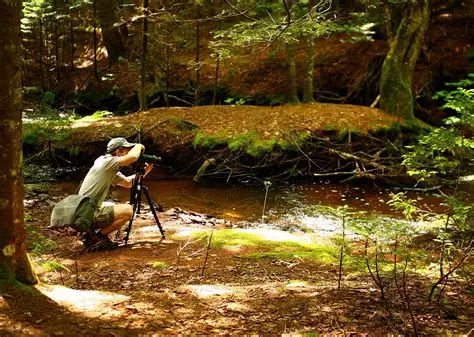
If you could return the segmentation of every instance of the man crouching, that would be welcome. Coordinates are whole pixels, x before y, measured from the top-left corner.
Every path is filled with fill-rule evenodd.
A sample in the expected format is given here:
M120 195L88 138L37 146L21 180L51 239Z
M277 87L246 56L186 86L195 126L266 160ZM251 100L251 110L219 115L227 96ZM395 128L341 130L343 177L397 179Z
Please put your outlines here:
M125 138L118 137L110 140L107 146L107 153L97 158L85 177L80 187L78 194L92 198L96 201L97 207L92 224L92 231L88 232L84 234L84 250L89 251L99 249L110 249L115 248L117 244L111 241L108 234L121 228L125 223L129 222L133 214L132 206L128 204L115 204L111 202L104 202L111 185L116 185L128 188L132 188L135 175L125 176L119 171L120 167L127 166L137 161L145 148L142 144L129 143ZM144 177L152 170L154 164L146 164Z

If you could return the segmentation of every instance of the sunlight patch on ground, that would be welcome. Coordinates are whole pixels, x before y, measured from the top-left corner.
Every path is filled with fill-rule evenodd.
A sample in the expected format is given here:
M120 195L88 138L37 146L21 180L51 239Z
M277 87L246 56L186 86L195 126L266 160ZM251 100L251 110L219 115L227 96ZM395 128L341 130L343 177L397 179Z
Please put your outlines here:
M188 229L182 230L177 233L173 234L173 236L178 238L182 237L184 238L193 236L193 234L197 232L201 232L203 231L202 228L192 228Z
M50 298L54 301L74 311L79 312L87 316L96 316L101 313L113 314L113 305L130 300L129 296L113 293L100 291L82 290L77 290L57 285L49 286L42 285L37 287L44 295Z
M259 235L264 239L269 241L282 242L287 241L303 243L311 243L312 241L310 236L306 235L296 235L288 232L270 229L260 228L254 229L242 229L238 231Z
M195 294L199 297L208 297L218 295L227 295L233 293L233 290L229 287L218 285L188 285L186 288Z
M297 280L292 280L287 284L287 288L292 288L305 287L309 284L308 283L307 281Z
M223 248L229 251L234 253L238 253L238 252L242 251L243 247L239 245L226 245L228 246L223 246Z

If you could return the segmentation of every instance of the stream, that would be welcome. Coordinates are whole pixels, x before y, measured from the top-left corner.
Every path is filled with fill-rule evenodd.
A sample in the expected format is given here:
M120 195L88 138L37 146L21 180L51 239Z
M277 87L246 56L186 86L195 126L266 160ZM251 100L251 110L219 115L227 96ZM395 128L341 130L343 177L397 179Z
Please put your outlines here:
M274 227L282 229L310 229L314 231L331 233L338 229L339 220L321 213L315 206L319 205L336 207L346 205L354 210L365 211L371 216L379 216L399 218L404 218L401 213L391 209L387 203L390 199L391 190L379 187L371 183L363 185L340 184L324 180L319 180L314 182L290 183L269 186L265 201L266 189L263 183L259 186L254 185L216 184L195 184L190 177L174 177L170 176L158 177L154 176L146 180L146 184L153 199L167 210L175 207L226 219L239 226L257 226ZM407 193L408 197L415 199L418 205L437 213L443 210L439 199L433 195L420 192L411 191ZM129 200L129 190L120 188L118 192L119 200Z
M176 208L201 213L228 220L240 227L251 226L275 227L281 229L308 229L320 232L334 232L339 225L339 220L322 213L316 206L330 206L334 207L348 205L352 210L365 211L372 217L382 217L403 218L402 212L394 211L387 203L390 199L390 194L399 192L378 186L370 182L365 184L345 184L322 180L311 182L270 184L266 196L266 189L263 183L259 185L250 185L217 183L197 184L189 176L179 177L170 175L157 168L145 182L152 199L165 209ZM416 200L417 205L436 213L441 213L443 209L440 199L432 194L415 191L409 191L406 196ZM72 194L81 181L74 179L67 181L58 181L52 182L54 188L62 189L66 194ZM112 187L109 197L117 202L126 202L129 198L129 190L121 187Z

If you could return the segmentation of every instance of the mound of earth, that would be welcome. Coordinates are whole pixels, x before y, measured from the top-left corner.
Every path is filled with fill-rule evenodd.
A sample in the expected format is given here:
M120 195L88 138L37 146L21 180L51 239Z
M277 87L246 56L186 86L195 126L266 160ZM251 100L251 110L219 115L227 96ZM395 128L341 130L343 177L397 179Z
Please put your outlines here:
M378 109L363 106L315 103L316 104L292 105L273 107L245 106L204 106L188 108L181 107L167 108L159 108L123 116L119 116L97 120L91 119L82 119L73 124L68 140L54 145L59 148L75 148L80 152L87 153L87 157L102 154L107 141L111 138L121 136L133 141L140 141L147 145L153 152L173 154L178 153L182 155L183 151L192 152L192 144L197 132L229 139L255 132L260 139L269 139L282 140L289 135L302 132L306 132L315 136L323 134L329 130L337 132L341 130L350 130L355 132L366 133L389 127L400 120L395 116L389 115ZM190 154L187 160L191 161L194 154Z

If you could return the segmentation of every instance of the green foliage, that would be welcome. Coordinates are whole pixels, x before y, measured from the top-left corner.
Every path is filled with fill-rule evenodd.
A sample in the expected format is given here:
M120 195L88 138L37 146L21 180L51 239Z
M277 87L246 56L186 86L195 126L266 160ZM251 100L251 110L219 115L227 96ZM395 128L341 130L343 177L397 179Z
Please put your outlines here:
M105 110L99 110L95 112L92 115L86 116L80 119L79 121L93 121L102 119L110 117L113 117L114 114L112 112Z
M29 214L25 212L24 217L24 221L25 223L33 220L32 219L31 215L29 215Z
M214 33L214 39L211 43L211 47L215 52L222 59L228 58L234 55L239 50L252 49L256 47L263 46L278 39L281 45L298 43L301 39L327 36L332 32L337 30L338 26L333 22L324 16L325 9L319 7L313 10L310 16L308 13L308 4L302 1L295 3L291 10L293 18L291 24L288 24L287 12L284 6L280 3L262 3L249 13L255 20L239 22L227 28ZM320 6L326 5L321 3Z
M338 30L339 32L349 34L349 36L340 41L344 42L356 43L368 41L373 41L372 37L375 33L374 28L378 25L372 21L373 19L368 12L357 12L355 13L350 13L352 20L348 23L341 26Z
M347 140L350 134L362 133L361 132L361 131L355 128L346 128L341 130L340 130L337 137L337 141L342 142Z
M27 236L27 240L29 244L29 251L34 255L39 255L51 252L57 248L57 244L53 240L49 239L42 234L30 223L26 223L25 227L25 231ZM25 220L31 221L31 216L25 213Z
M161 261L155 261L150 264L151 266L152 267L156 269L162 269L168 267L168 263Z
M296 151L303 146L306 141L308 141L311 135L308 131L303 131L301 132L289 134L286 135L284 140L278 140L277 145L281 150L286 151Z
M418 210L416 206L416 200L406 198L406 192L402 192L395 194L391 194L391 200L390 200L386 203L393 208L393 209L402 211L405 217L410 220L413 219L413 218L417 211Z
M255 132L249 132L249 133L242 135L232 139L228 142L228 147L231 152L236 152L240 151L244 148L246 147L253 142L254 142L257 136Z
M272 152L275 147L277 143L277 142L273 137L272 139L266 140L257 139L252 142L248 145L246 149L246 153L253 157L259 157L265 154L270 153Z
M250 253L245 256L247 256L254 259L269 258L284 260L295 260L305 259L320 263L324 263L328 264L336 262L335 256L338 255L336 251L333 246L327 245L315 245L310 249L305 249L302 247L298 248L294 248L289 251L278 251L282 249L277 249L270 251Z
M40 104L43 106L48 106L53 104L55 100L55 95L54 93L50 91L45 91L47 92L44 92L41 98Z
M211 150L226 145L231 152L235 153L244 152L252 157L260 157L266 154L268 154L278 149L285 151L295 151L304 144L311 135L307 132L300 132L296 134L288 135L288 139L278 140L276 138L264 139L260 138L256 131L250 131L245 134L233 138L229 138L223 134L213 135L208 135L203 132L198 132L195 137L193 144L195 149L202 148Z
M23 135L24 143L34 145L43 140L62 142L67 139L70 131L70 126L75 119L75 115L73 111L69 111L64 114L62 114L57 110L45 105L41 105L37 107L29 117L34 118L30 121L26 121L23 126Z
M46 272L59 271L63 270L69 272L71 271L65 266L59 262L53 261L48 261L43 263L42 262L41 266Z
M193 142L193 146L195 149L200 148L211 150L226 144L227 142L224 136L220 135L206 135L203 131L199 131L196 135Z
M409 174L416 176L419 182L439 182L446 176L455 177L458 184L462 174L472 172L474 157L474 143L472 137L468 138L474 130L474 89L458 87L455 90L438 92L436 98L442 98L445 102L442 108L452 110L456 114L446 119L444 127L435 129L425 136L420 137L418 144L407 148L411 151L405 155L403 162ZM436 272L439 276L432 286L428 297L430 301L438 287L444 282L443 289L450 275L458 268L463 266L472 254L472 232L474 228L474 207L469 199L456 189L452 195L444 194L438 195L446 209L446 213L433 215L436 221L431 221L429 230L437 235L434 241L439 249L439 259L437 265L433 264L431 275ZM422 215L428 212L416 208L413 200L407 199L403 193L392 196L391 205L397 209L403 210L404 214L409 218ZM448 84L452 85L473 86L472 73L467 80ZM410 237L403 246L406 252L411 251L405 247L409 247ZM419 260L419 256L412 257L411 261Z
M229 97L224 100L224 103L231 105L238 105L236 106L244 105L247 101L247 99L243 98L235 98Z
M329 263L334 262L335 250L333 246L329 244L304 241L299 240L297 237L293 237L286 236L279 239L274 238L270 240L266 237L272 237L272 230L267 230L267 232L262 232L233 229L227 229L214 232L211 244L211 248L223 248L235 251L245 247L257 247L266 251L262 252L257 252L246 254L248 257L257 259L264 258L291 259L308 259L320 262ZM202 237L203 231L194 232L194 236L198 238Z
M376 130L377 131L370 132L377 136L383 136L391 138L393 138L401 133L401 126L400 124L396 122L392 122L390 126L388 127L382 127Z
M445 102L442 108L452 110L457 114L446 119L444 127L435 129L428 134L419 139L419 143L408 147L410 152L404 155L404 159L403 163L407 168L409 174L424 182L437 182L441 178L450 174L468 172L472 167L474 159L474 139L465 136L474 131L474 89L468 89L460 87L454 90L450 91L437 92L436 98L443 98ZM469 79L450 84L473 85L472 74Z

